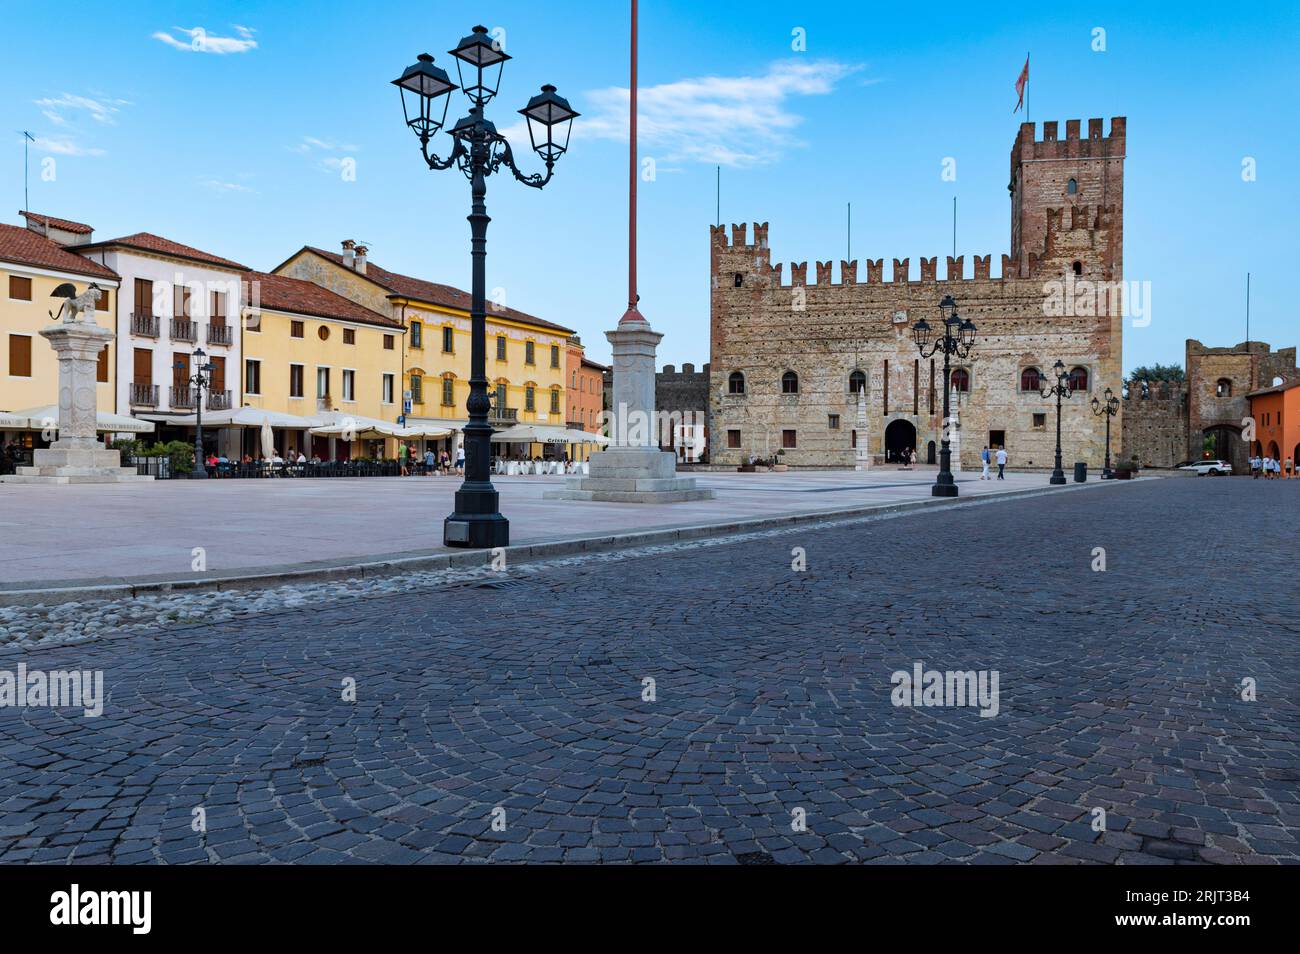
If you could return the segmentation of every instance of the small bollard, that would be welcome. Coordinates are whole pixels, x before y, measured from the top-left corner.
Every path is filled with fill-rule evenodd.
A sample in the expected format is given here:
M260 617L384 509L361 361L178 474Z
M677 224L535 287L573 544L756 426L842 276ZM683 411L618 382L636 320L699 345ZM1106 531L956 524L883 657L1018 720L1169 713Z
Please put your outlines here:
M1087 478L1087 466L1086 462L1075 462L1074 467L1074 482L1081 483L1086 482Z

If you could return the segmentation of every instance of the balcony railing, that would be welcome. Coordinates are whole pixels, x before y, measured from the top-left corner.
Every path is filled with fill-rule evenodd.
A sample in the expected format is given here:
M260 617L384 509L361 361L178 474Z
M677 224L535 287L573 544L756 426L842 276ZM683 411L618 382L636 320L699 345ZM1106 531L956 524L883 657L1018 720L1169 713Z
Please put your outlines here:
M233 341L233 330L230 326L213 324L210 323L207 327L207 343L210 345L217 345L230 346Z
M489 411L489 422L493 424L503 424L512 425L517 423L518 413L518 409L509 407L500 408L496 407L492 407Z
M130 405L141 407L158 407L159 385L130 383Z
M171 408L181 408L190 409L196 407L196 396L195 389L190 386L171 386L169 400Z
M197 326L195 322L185 319L177 319L173 318L170 322L170 337L172 340L193 342L197 340Z
M157 317L147 314L132 313L130 330L132 335L155 338L159 337L160 329L160 321Z
M209 390L207 394L206 409L210 411L219 411L228 410L232 408L231 390Z

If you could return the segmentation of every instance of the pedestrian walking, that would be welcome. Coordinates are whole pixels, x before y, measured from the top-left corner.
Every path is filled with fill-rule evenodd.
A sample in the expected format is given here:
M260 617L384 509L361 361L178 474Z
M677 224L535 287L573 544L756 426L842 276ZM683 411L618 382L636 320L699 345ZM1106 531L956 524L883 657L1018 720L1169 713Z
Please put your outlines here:
M409 476L409 471L408 464L410 451L406 442L399 442L398 452L399 468L400 476Z
M986 444L982 449L980 457L982 464L981 480L986 480L990 479L990 461L991 457L989 449Z
M1287 480L1293 478L1293 459L1289 456L1285 461L1285 472Z
M1253 479L1258 479L1259 477L1261 466L1261 459L1257 456L1252 456L1249 461L1250 465L1251 473Z
M998 467L997 480L1004 480L1004 469L1008 459L1008 456L1004 446L999 446L996 456L996 462Z

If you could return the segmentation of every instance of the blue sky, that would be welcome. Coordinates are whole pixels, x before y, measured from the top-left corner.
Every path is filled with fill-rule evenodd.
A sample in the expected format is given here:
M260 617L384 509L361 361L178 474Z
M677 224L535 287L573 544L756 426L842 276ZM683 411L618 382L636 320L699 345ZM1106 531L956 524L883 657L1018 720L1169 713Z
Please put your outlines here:
M1101 4L891 5L664 0L642 4L643 156L655 158L656 178L641 185L642 311L664 334L661 363L708 360L708 226L714 219L715 164L722 163L722 221L769 221L774 261L839 260L845 249L845 203L853 202L853 255L860 259L949 254L953 195L959 197L958 252L999 256L1009 246L1008 153L1017 129L1012 83L1031 50L1031 120L1128 116L1125 275L1152 284L1152 323L1125 331L1125 366L1182 360L1186 337L1224 346L1244 339L1244 275L1252 271L1252 338L1283 347L1300 339L1286 280L1295 274L1295 221L1300 19L1293 4ZM618 90L627 83L627 11L625 3L157 3L20 5L7 12L8 49L2 59L6 222L22 205L22 129L32 130L31 208L93 224L100 238L147 229L267 270L305 243L334 248L346 237L369 243L373 260L389 268L468 288L468 185L458 174L425 171L389 81L425 50L439 60L474 23L504 28L511 61L490 114L503 129L540 84L553 81L583 115L551 186L539 193L500 176L489 181L489 288L504 287L509 305L577 328L596 359L609 355L604 335L625 309L626 150ZM211 53L191 50L193 28L204 28ZM940 178L944 157L957 159L957 182ZM806 31L806 51L790 49L794 29ZM1096 27L1105 29L1105 52L1092 50ZM1246 157L1255 160L1256 180L1242 181ZM54 181L42 179L43 160L53 157ZM355 180L340 173L353 160Z

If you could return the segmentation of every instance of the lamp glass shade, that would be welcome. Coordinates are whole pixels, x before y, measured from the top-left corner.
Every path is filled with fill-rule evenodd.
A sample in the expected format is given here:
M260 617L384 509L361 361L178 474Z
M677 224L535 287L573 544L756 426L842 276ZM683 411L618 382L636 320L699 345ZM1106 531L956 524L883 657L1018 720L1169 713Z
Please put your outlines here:
M960 330L960 338L961 342L964 346L969 347L973 345L976 334L976 327L970 319L966 319L961 323Z
M449 53L457 59L458 76L463 90L472 102L479 106L486 104L498 91L504 63L511 58L501 46L500 42L490 36L486 27L479 25ZM466 66L471 72L467 82Z
M558 95L554 86L548 84L542 87L541 92L531 98L526 106L518 112L527 120L532 148L547 162L553 162L567 150L571 128L572 120L579 115L562 96Z
M932 331L928 323L922 318L913 325L913 329L914 339L919 349L924 350L928 347L931 341Z

